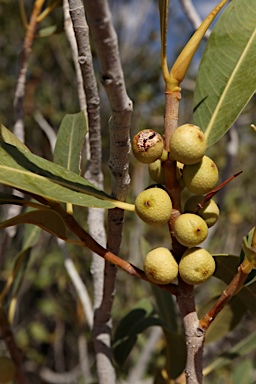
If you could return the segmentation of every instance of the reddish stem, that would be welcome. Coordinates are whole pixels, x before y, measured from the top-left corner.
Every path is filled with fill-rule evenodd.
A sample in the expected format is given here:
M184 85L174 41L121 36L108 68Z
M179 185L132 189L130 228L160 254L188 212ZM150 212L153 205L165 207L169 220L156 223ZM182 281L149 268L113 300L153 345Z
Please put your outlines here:
M137 277L148 282L150 282L143 271L126 261L122 259L107 249L106 249L94 240L79 224L74 217L65 211L58 203L49 201L49 205L57 212L61 215L67 226L84 244L88 248L106 260L120 268L129 274ZM167 285L159 285L159 287L165 290L174 295L177 295L178 291L177 285L173 284L169 284Z

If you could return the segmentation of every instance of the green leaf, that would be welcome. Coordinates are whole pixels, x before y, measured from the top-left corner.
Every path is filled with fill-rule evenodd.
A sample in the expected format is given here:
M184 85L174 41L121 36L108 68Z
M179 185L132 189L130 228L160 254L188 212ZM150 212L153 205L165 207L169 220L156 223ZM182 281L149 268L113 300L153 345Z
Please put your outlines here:
M28 152L30 152L29 150L24 143L23 143L10 131L3 125L1 123L0 128L0 141L10 144L16 147L24 150Z
M213 255L216 263L216 269L213 276L218 278L228 285L231 281L237 272L237 268L240 263L240 257L231 255ZM253 282L251 281L242 288L236 295L243 303L249 311L250 310L254 314L256 314L256 281Z
M256 13L255 0L233 0L225 10L217 22L210 37L199 68L194 99L194 123L201 127L205 133L208 147L216 142L225 134L235 121L255 92L256 88L256 67L255 62L256 40Z
M177 319L173 297L171 294L161 289L157 286L153 284L152 285L152 290L156 299L156 301L158 309L159 318L162 320L163 324L162 323L163 328L167 330L167 331L176 332L178 331Z
M186 363L186 343L185 338L183 335L176 333L165 331L164 332L166 340L166 347L167 351L166 355L167 357L167 361L166 368L171 379L175 379L184 371Z
M18 205L23 206L25 201L24 199L18 196L12 195L13 194L1 193L0 191L0 205L7 204Z
M0 142L0 182L9 186L44 197L44 198L86 207L109 208L119 207L124 209L133 210L134 206L130 204L125 203L114 200L104 192L96 187L85 179L62 167L49 161L30 153L24 151L6 143Z
M54 162L77 174L80 174L80 165L81 153L83 146L86 134L88 130L88 123L86 114L83 110L82 112L75 114L70 114L65 116L60 126L54 151Z
M240 342L233 347L227 352L222 353L219 357L214 360L211 364L204 369L203 373L206 377L209 373L233 362L234 359L245 355L256 350L256 331L249 335Z
M237 256L226 254L213 254L216 264L216 268L214 274L212 275L221 280L226 284L228 285L230 283L237 271L237 269L240 263L240 258Z
M206 343L210 343L219 339L223 337L229 333L240 321L246 312L246 308L240 299L236 295L222 310L216 317L211 325L207 331L206 336ZM216 302L219 296L217 296L212 298L199 307L198 312L198 317L201 318L205 315Z
M157 317L151 304L148 299L143 299L121 320L116 330L113 341L113 355L117 363L120 365L124 363L137 340L138 335L146 329L151 326L160 325L162 324L159 318Z
M32 247L35 245L38 240L41 229L36 226L25 225L24 228L25 228L23 236L22 248L18 254L16 255L14 264L12 270L13 285L12 290L12 297L18 296L17 295L24 279L26 269L30 258L31 252Z
M256 314L256 280L255 282L244 286L241 291L240 290L237 294L237 297L242 301L249 311L250 310L255 316Z
M243 360L237 364L235 364L231 372L231 380L232 384L253 384L253 366L252 359L245 359L247 360Z
M64 222L61 216L56 212L49 209L43 209L39 210L35 210L17 216L5 221L0 224L0 228L4 228L15 225L22 224L32 224L37 226L43 229L61 239L67 239L66 227Z
M44 38L44 37L48 37L53 35L57 33L62 31L63 29L64 28L57 26L59 25L51 25L46 27L45 27L39 30L38 32L38 36Z

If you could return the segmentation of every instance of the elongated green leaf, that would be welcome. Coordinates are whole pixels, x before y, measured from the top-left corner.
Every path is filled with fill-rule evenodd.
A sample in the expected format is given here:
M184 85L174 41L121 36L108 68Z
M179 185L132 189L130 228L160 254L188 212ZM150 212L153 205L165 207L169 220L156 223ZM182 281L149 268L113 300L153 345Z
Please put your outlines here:
M35 155L24 151L6 143L0 142L0 182L9 186L41 196L45 198L76 205L88 207L109 208L118 207L133 210L133 205L119 202L112 199L104 192L96 187L85 179L66 169L60 166Z
M186 343L184 335L176 333L165 331L164 332L166 340L166 347L167 351L166 355L167 357L167 361L166 368L168 372L171 379L175 379L184 371L186 363Z
M229 333L240 321L246 312L246 308L240 299L236 295L222 310L216 317L210 327L207 331L206 336L206 343L210 343L219 339L223 337ZM198 314L199 318L202 318L212 306L217 302L218 296L216 296L203 304L198 310Z
M254 282L244 286L242 290L237 293L237 297L243 302L247 309L251 311L255 316L256 314L256 281Z
M62 239L67 239L66 227L64 221L60 215L56 212L48 209L43 209L39 210L36 210L25 213L14 217L1 223L0 224L0 228L4 228L15 225L22 224L32 224L36 225L50 233Z
M237 256L226 254L218 254L220 255L215 254L214 256L213 254L216 264L216 268L213 276L221 280L226 284L228 285L230 283L237 271L237 269L240 263L240 258Z
M163 323L163 328L167 330L168 331L177 332L178 328L177 324L176 313L173 298L171 294L161 289L157 286L152 284L152 290L156 299L156 301L158 309L159 316Z
M2 141L15 146L16 147L24 150L30 152L29 150L24 143L21 142L12 132L7 129L4 125L0 124L0 141Z
M4 193L0 193L0 203L1 205L5 204L22 205L20 206L24 205L24 201L26 201L22 198L21 197L10 194Z
M205 133L208 146L212 145L222 137L232 125L237 118L256 90L256 68L255 63L256 41L256 13L255 0L233 0L220 17L215 26L208 42L198 73L194 101L194 123L200 126Z
M135 344L137 340L138 335L150 326L161 325L161 320L157 317L151 304L148 299L143 299L121 320L116 330L113 341L113 354L115 359L118 364L122 365L127 358L131 350Z
M233 367L231 374L231 380L232 384L252 384L254 383L253 376L253 364L252 359L248 359L240 362Z
M83 146L86 134L88 130L88 126L86 113L83 111L76 114L70 114L65 116L60 126L54 151L54 162L77 174L80 174L80 163L81 153Z
M38 239L41 230L42 229L36 226L26 225L25 224L25 228L23 236L22 248L15 258L15 262L12 271L12 275L14 279L12 291L12 297L18 296L17 295L24 279L26 269L30 258L32 248L36 243Z
M208 366L204 369L203 373L205 376L211 372L215 370L219 369L224 366L231 363L236 357L243 356L251 352L256 350L256 332L252 333L228 351L223 353Z

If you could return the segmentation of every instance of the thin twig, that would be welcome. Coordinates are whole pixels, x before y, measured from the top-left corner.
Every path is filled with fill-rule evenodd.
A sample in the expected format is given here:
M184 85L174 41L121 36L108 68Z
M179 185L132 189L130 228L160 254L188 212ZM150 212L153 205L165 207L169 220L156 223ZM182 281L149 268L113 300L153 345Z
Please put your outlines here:
M78 245L82 245L87 247L101 257L106 260L115 265L126 272L132 276L137 277L141 279L151 283L148 279L143 271L129 263L102 246L96 242L94 238L87 233L79 224L72 215L65 211L60 204L49 200L49 205L57 212L61 215L67 227L83 242ZM159 285L159 287L169 292L174 295L178 295L178 287L174 284L170 284L166 285Z
M93 325L93 312L90 298L87 289L75 267L74 263L70 257L66 248L65 244L62 240L58 239L58 242L63 253L65 257L65 259L64 264L67 272L72 282L82 305L85 316L90 329L92 329Z
M50 124L47 121L39 110L36 110L34 113L33 117L40 127L45 134L49 142L52 155L54 152L54 150L56 142L56 134L54 130Z
M134 366L131 370L130 369L129 375L126 381L126 384L132 384L141 382L141 380L145 374L149 362L152 357L152 354L155 349L156 345L159 340L162 335L163 337L163 331L161 327L153 327L145 345L143 349L140 353L139 357Z
M78 95L80 107L80 110L86 110L86 100L85 95L82 75L80 66L78 60L78 53L76 40L72 23L70 16L68 0L64 0L63 3L64 20L65 30L71 49L72 53L72 57L75 68L77 85Z
M33 42L37 26L37 18L45 1L46 0L36 0L33 9L28 27L20 57L20 63L19 72L16 85L14 101L14 113L15 121L13 133L17 136L24 143L24 105L23 107L25 92L25 87L29 56L31 52Z

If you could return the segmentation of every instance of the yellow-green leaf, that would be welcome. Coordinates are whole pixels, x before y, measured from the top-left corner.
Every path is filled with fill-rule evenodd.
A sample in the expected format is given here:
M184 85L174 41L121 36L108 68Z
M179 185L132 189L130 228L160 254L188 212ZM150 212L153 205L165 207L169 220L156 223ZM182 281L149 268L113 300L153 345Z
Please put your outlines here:
M4 228L15 225L22 224L33 224L62 239L67 239L66 227L64 222L61 216L56 212L49 209L43 209L37 210L32 211L19 215L7 220L0 224L0 228Z
M199 69L194 99L194 123L201 127L205 133L208 146L216 142L225 134L235 121L242 111L256 90L256 67L255 63L256 41L256 13L255 0L233 0L228 6L220 17L215 26L209 40L203 57Z
M22 150L6 143L0 141L0 182L15 188L56 201L87 207L108 208L112 208L117 207L133 211L134 205L121 202L114 200L104 192L78 175L58 165L40 157Z

